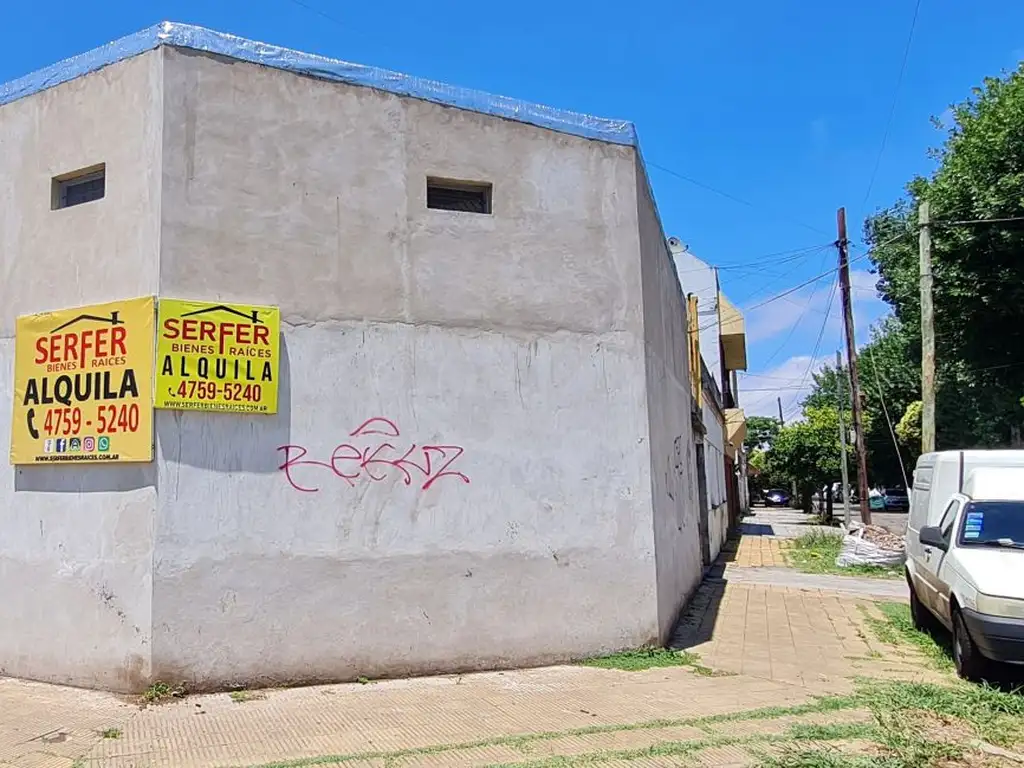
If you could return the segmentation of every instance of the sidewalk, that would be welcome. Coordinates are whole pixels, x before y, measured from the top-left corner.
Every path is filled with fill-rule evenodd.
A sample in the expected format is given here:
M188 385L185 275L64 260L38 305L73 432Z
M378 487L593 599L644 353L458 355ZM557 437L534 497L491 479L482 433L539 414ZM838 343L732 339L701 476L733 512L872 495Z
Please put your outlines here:
M836 722L866 717L865 712L815 712L815 696L849 693L855 675L931 679L912 654L873 642L865 617L875 610L870 596L838 592L798 581L804 575L786 572L798 582L786 586L756 583L737 575L766 571L774 579L784 569L777 537L745 535L732 561L702 585L677 629L672 646L689 651L688 665L633 671L577 666L268 691L194 696L144 708L119 696L0 678L0 765L21 768L236 768L242 766L281 768L318 765L371 766L516 766L542 768L573 765L646 766L680 765L681 755L696 765L746 766L794 723ZM803 710L753 710L809 705Z

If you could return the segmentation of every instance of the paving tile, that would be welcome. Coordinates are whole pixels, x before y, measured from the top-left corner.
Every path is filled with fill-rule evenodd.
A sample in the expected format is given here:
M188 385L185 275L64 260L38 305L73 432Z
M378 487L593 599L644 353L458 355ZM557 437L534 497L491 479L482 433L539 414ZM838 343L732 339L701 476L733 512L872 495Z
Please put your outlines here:
M851 676L863 674L925 680L947 679L921 665L920 655L877 643L866 627L864 612L877 616L872 592L839 591L834 582L785 569L785 540L778 536L751 535L729 545L723 557L729 564L701 585L676 628L671 645L700 654L703 664L726 675L705 678L684 667L631 672L575 666L386 682L368 686L338 685L266 692L265 698L238 704L223 694L196 697L142 710L108 694L0 679L0 763L24 768L70 768L78 757L87 768L229 768L345 755L348 766L470 766L518 762L545 757L647 748L661 743L703 739L703 730L687 725L634 726L661 720L678 721L809 701L809 696L852 691ZM750 765L750 748L722 747L684 756L650 755L604 765ZM784 727L787 721L717 724L718 733L772 733L758 729ZM120 728L120 739L102 739L104 728ZM799 527L792 520L771 528ZM587 732L593 725L611 730ZM848 715L834 713L832 723Z

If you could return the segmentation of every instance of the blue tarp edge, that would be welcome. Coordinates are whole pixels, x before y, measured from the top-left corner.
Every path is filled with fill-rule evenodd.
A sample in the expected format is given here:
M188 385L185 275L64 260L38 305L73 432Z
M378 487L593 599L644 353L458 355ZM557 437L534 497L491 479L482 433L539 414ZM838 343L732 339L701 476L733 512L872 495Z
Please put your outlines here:
M250 40L196 26L172 22L164 22L0 85L0 106L4 105L164 45L201 51L321 79L366 87L516 121L586 138L638 147L636 128L631 122L596 117L410 76L382 69L345 62Z

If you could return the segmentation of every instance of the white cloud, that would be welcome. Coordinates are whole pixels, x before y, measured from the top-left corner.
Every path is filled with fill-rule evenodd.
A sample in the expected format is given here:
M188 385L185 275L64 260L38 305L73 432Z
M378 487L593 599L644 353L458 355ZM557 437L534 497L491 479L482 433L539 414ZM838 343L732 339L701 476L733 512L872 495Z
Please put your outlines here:
M879 280L879 276L866 270L850 270L850 276L851 288L855 291L859 291L873 296L877 296L877 284Z
M812 286L756 308L748 312L745 319L747 342L751 344L771 338L791 328L803 319L817 315L820 317L824 313L828 295L831 289L830 285L820 285L816 287ZM753 304L760 303L756 299Z
M828 297L832 290L831 282L799 291L746 312L746 332L748 344L753 345L773 338L789 330L798 323L805 323L809 327L820 327L829 302ZM857 337L866 334L871 324L888 311L888 306L878 297L876 286L879 277L866 270L851 270L850 275ZM826 337L831 338L841 327L841 302L837 291L833 298L825 331Z
M799 416L799 404L809 393L813 386L813 373L818 371L825 365L834 365L834 356L823 356L813 359L808 355L799 355L790 358L778 366L762 373L742 375L739 385L739 397L740 405L748 416L753 415L778 417L778 399L781 399L783 412L787 422Z

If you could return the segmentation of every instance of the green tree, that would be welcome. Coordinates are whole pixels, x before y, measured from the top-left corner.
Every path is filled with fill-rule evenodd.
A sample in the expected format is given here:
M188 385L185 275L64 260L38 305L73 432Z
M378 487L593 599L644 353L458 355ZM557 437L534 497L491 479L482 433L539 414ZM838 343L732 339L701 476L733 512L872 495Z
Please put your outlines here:
M840 472L840 453L838 419L838 412L835 407L813 406L804 409L804 419L781 428L768 455L768 465L771 470L796 482L800 495L801 505L805 511L810 511L812 496L822 485L835 481Z
M920 441L916 446L895 444L889 422L894 427L911 403L920 399L919 380L920 363L919 346L896 318L889 318L874 329L871 340L858 353L858 366L865 426L864 432L869 476L872 483L889 484L903 483L903 467L917 459ZM847 370L825 367L813 375L814 384L812 390L802 403L805 411L810 408L826 408L835 410L839 401L839 387L841 383L844 407L849 408L850 390ZM851 452L850 469L856 465ZM848 419L845 423L848 429L853 426Z
M1019 443L1024 414L1020 396L1024 393L1024 272L1024 222L1009 221L964 225L950 222L1024 218L1024 65L1001 78L987 78L966 101L954 107L943 145L931 153L938 166L929 178L918 177L908 184L906 197L868 220L864 229L880 276L879 288L909 339L920 339L917 233L919 203L927 199L931 203L935 318L937 346L937 447L994 446Z
M921 440L921 428L922 406L922 401L914 401L907 408L903 416L895 428L898 437L901 443L910 446L920 446Z
M769 450L780 429L780 423L776 418L760 416L749 416L746 423L747 432L744 444L749 454L756 449Z

